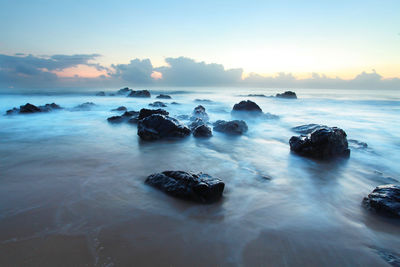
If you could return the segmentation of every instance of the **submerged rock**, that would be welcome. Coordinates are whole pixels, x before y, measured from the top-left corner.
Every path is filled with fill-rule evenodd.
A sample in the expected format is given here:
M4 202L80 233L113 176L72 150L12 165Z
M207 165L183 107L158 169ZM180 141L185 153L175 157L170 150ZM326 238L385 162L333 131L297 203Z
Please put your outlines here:
M240 135L244 133L248 130L248 127L245 121L241 120L226 121L222 120L217 120L214 124L213 130L216 131L234 135Z
M207 113L206 114L206 110L202 105L198 105L198 106L194 108L191 119L192 120L200 119L206 122L209 120L209 117Z
M189 200L205 203L213 202L219 200L222 196L225 185L222 180L200 172L196 174L191 172L179 171L163 171L165 172L153 174L147 177L145 183L154 187L172 196Z
M196 127L192 130L193 132L193 136L196 137L211 137L212 135L212 131L211 129L208 125L204 124L203 124Z
M107 121L111 123L121 123L127 120L122 116L113 116L108 118L107 117Z
M133 97L146 98L150 98L151 96L150 92L147 90L140 90L134 91L136 90L131 90L129 94L128 93L128 97Z
M313 132L308 136L293 136L289 141L290 149L300 155L313 158L322 159L328 159L336 157L347 157L350 155L350 151L348 148L347 136L345 132L341 129L336 127L323 127L325 128L318 129Z
M99 91L101 92L96 93L96 96L105 96L106 95L104 91Z
M204 103L211 103L214 101L207 99L196 99L193 101L197 102Z
M127 109L125 106L121 106L115 109L110 110L112 111L126 111Z
M302 125L291 128L293 131L302 134L309 134L316 130L324 128L327 128L328 126L316 124L305 124L307 125Z
M169 99L173 98L169 95L163 94L159 94L161 95L156 96L156 98L161 99Z
M180 105L180 103L176 102L172 102L169 104L176 105Z
M168 114L170 113L163 109L148 109L144 108L140 110L138 118L140 120L145 118L154 114L166 115L170 115Z
M297 96L295 92L291 91L285 91L284 93L278 94L280 93L276 94L277 99L278 98L284 98L293 99L297 99Z
M400 217L400 185L389 184L387 185L382 185L375 188L368 196L363 199L363 204L368 208L373 210L379 214L395 217Z
M86 111L90 110L93 107L97 105L92 102L86 102L84 103L83 103L74 107L73 110Z
M269 97L263 94L249 94L246 96L251 97Z
M367 143L352 139L350 139L348 140L349 146L350 146L355 149L366 149L368 148L368 144Z
M190 129L182 124L177 120L168 116L158 114L154 114L138 121L138 130L137 134L144 140L148 141L171 137L177 137L181 138L190 135Z
M18 114L26 114L44 112L49 112L55 110L59 110L63 108L54 103L42 105L43 106L36 106L32 104L28 103L24 105L19 106L21 107L19 108L14 107L13 109L9 110L6 111L6 115Z
M191 130L193 130L197 127L201 125L204 125L205 123L202 119L198 118L194 119L196 120L190 121L192 122L188 125Z
M238 103L233 106L233 112L239 111L243 111L252 112L260 114L262 113L262 109L254 102L250 100L245 100L247 101L242 101Z
M168 106L164 103L160 101L156 101L154 102L149 104L149 106L154 107L166 107Z
M126 111L120 116L114 116L107 118L107 121L111 123L120 123L124 122L135 123L138 121L139 112L135 111Z

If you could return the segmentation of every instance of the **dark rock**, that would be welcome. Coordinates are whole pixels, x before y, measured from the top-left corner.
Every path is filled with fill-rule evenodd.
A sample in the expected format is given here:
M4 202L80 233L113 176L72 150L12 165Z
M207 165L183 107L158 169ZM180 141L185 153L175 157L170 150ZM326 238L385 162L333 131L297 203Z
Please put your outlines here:
M91 109L92 107L97 106L92 102L85 102L85 103L78 105L72 109L74 110L78 110L87 111Z
M308 136L293 136L289 142L291 150L302 156L310 157L320 159L328 159L341 156L343 157L347 157L350 155L350 151L348 148L347 136L345 132L341 129L336 127L323 127L325 128L318 129L313 132Z
M204 103L211 103L214 101L207 99L196 99L193 101L197 102Z
M105 96L106 95L104 91L99 91L101 92L96 93L96 96Z
M251 97L268 97L266 95L262 94L249 94L246 96Z
M172 97L168 95L164 94L159 94L161 95L156 96L156 98L161 99L171 99Z
M232 111L244 111L258 113L262 113L262 109L254 102L250 100L245 100L247 101L242 101L239 103L235 104Z
M134 116L138 117L140 113L141 112L135 111L126 111L121 115L124 117L129 117L129 118Z
M165 171L165 172L153 174L147 177L145 183L154 187L172 196L189 200L205 203L213 202L219 200L222 196L225 185L222 180L213 177L207 174L199 173L195 174L195 173L180 171Z
M358 141L359 140L350 139L348 140L349 146L350 146L355 149L367 149L368 147L367 143Z
M196 120L190 121L192 122L188 125L189 127L192 131L199 126L202 125L206 124L202 119L198 118L194 119Z
M179 121L175 119L168 116L158 114L154 114L138 121L138 135L144 140L148 141L171 137L180 137L180 138L188 136L190 133L190 129L187 127L179 123Z
M168 114L170 113L163 109L159 109L153 110L155 109L148 109L144 108L140 110L138 118L140 120L147 117L152 115L155 114L166 115L170 115Z
M328 126L316 124L305 124L307 125L302 125L291 128L293 131L302 134L309 134L316 130L324 128L327 128Z
M297 96L295 92L289 91L285 91L284 93L278 94L280 93L276 94L277 99L278 98L284 98L293 99L297 99Z
M110 93L109 96L116 96L116 94L114 93Z
M195 107L193 112L192 115L191 120L201 119L202 120L205 122L207 122L209 119L207 112L206 114L206 110L202 105L198 105L200 106Z
M127 87L126 87L124 88L123 88L117 91L117 94L120 95L126 95L132 90Z
M168 106L164 103L160 101L156 101L154 102L149 104L149 106L154 107L166 107Z
M126 111L127 109L125 106L121 106L115 109L110 110L112 111Z
M107 121L111 123L123 123L121 122L127 121L125 120L127 119L122 116L114 116L107 118Z
M223 132L229 134L236 135L240 135L247 131L248 127L245 121L241 120L226 121L222 120L219 120L214 123L214 128L213 126L214 131Z
M180 105L180 104L176 102L172 102L169 104L176 105Z
M43 106L36 106L29 103L20 106L20 108L14 108L6 111L6 115L19 114L17 113L23 114L27 114L43 112L49 112L55 110L59 110L63 108L54 103L42 105Z
M389 184L387 185L382 185L375 188L368 196L363 199L363 204L368 208L373 210L379 214L385 215L393 217L400 217L400 185Z
M210 137L212 136L212 132L210 127L204 124L203 124L196 127L192 130L193 132L193 136L198 137Z
M38 107L29 103L26 104L21 106L20 105L19 113L32 113L41 112L41 109Z
M135 97L146 98L150 98L151 96L150 92L147 90L136 90L138 91L131 90L129 94L128 93L128 97Z

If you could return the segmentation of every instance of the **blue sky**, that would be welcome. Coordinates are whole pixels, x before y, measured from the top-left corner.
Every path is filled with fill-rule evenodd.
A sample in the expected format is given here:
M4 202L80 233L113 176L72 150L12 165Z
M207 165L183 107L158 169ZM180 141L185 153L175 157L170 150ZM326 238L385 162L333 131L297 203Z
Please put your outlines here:
M48 55L101 54L96 59L96 63L106 66L113 64L127 64L134 58L144 59L149 58L155 67L166 65L165 59L171 57L176 58L182 56L209 63L220 63L226 68L242 68L244 75L254 72L264 75L272 75L279 72L292 73L298 77L308 77L314 72L326 74L331 77L351 78L364 71L375 70L385 78L400 76L400 0L354 1L157 1L36 1L0 0L0 54L11 55L18 53L32 54L37 56Z

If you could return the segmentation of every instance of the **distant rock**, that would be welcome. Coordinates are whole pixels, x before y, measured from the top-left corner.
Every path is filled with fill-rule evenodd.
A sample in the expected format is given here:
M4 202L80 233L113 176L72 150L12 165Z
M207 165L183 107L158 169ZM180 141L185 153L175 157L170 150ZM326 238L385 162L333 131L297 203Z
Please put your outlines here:
M126 111L127 109L125 106L121 106L115 109L110 110L112 111Z
M225 185L222 180L203 173L196 173L181 171L163 171L165 172L153 174L147 177L145 183L154 187L172 196L184 199L205 203L210 203L219 200L222 196Z
M172 102L169 104L176 105L180 105L180 103L176 102Z
M337 157L347 157L350 155L350 151L348 148L347 134L342 129L335 127L323 127L325 128L318 129L314 131L308 136L292 136L289 142L290 149L300 155L313 158L320 159L329 159Z
M209 119L209 117L207 113L206 114L206 110L202 105L198 105L200 106L195 107L192 114L191 120L201 119L202 120L205 122L207 122Z
M132 97L145 98L150 98L151 96L150 92L147 90L136 90L138 91L131 90L129 94L128 93L128 97Z
M209 126L205 124L202 124L196 127L192 130L194 138L195 137L211 137L212 135L212 131L210 127Z
M149 104L149 106L154 107L166 107L168 106L164 103L160 101L156 101L154 102Z
M156 140L164 138L182 138L188 136L191 132L189 128L183 125L177 120L168 116L158 114L154 114L138 121L138 130L137 134L144 140L149 141Z
M19 106L21 107L19 108L14 107L13 109L9 110L6 111L6 115L21 114L27 114L43 112L49 112L55 110L59 110L63 108L54 103L42 105L43 106L36 106L32 104L28 103L24 105Z
M284 93L278 94L280 93L276 94L277 99L278 98L282 98L293 99L297 99L297 96L295 92L291 91L285 91Z
M83 103L74 107L73 110L78 111L86 111L90 110L97 105L92 102L86 102L84 103Z
M246 96L251 97L269 97L263 94L249 94Z
M380 214L388 216L400 218L400 185L389 184L387 185L382 185L375 188L368 196L363 199L363 204L368 208Z
M213 130L216 131L225 133L233 135L240 135L248 131L248 127L245 121L241 120L226 121L222 120L217 120L214 124Z
M196 99L193 101L197 102L204 103L213 103L213 101L208 99Z
M130 93L131 89L130 89L127 87L120 89L117 91L118 96L119 95L128 95L126 94Z
M250 100L245 100L247 101L242 101L234 105L232 111L235 112L240 111L238 112L244 111L249 112L260 113L258 114L262 113L262 109L254 102Z
M163 109L148 109L144 108L140 110L138 118L140 120L145 118L154 114L166 115L166 117L170 113Z
M96 96L105 96L106 95L104 91L99 91L101 92L96 93Z
M161 99L169 99L173 98L169 95L163 94L159 94L161 95L156 96L156 98Z

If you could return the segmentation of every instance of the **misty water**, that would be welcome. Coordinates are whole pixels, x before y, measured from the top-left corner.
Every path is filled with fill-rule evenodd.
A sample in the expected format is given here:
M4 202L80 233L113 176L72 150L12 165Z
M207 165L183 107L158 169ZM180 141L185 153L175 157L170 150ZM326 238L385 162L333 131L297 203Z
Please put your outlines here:
M398 184L400 179L400 93L395 91L335 90L296 90L298 100L261 97L248 97L243 95L259 93L272 96L285 90L229 88L151 88L152 99L131 98L120 96L94 96L95 92L31 94L0 94L0 112L28 103L39 105L55 102L66 109L59 111L27 115L0 116L0 265L107 266L156 265L187 266L261 266L389 266L388 259L400 251L400 223L393 219L378 216L364 208L360 201L378 185L390 183ZM231 112L233 104L246 99L253 100L266 112L278 115L279 119L247 119L249 130L242 136L230 136L216 132L209 139L190 138L144 142L138 138L136 125L107 123L107 117L121 114L110 110L122 105L137 111L151 103L159 93L171 94L172 99L164 101L171 116L190 115L194 107L200 104L205 107L211 121L232 119ZM202 171L225 181L225 190L222 200L214 204L204 205L173 198L144 184L145 177L165 170ZM367 143L369 147L359 147L355 141L349 143L351 151L350 158L327 161L316 161L291 153L288 142L293 135L292 126L314 123L340 127L345 130L349 139ZM97 105L88 111L74 111L72 107L85 102L93 102ZM208 99L213 102L197 103L194 99Z

